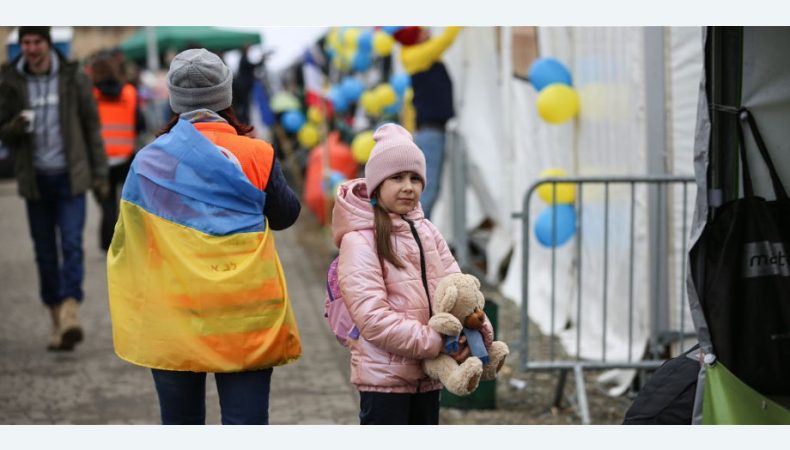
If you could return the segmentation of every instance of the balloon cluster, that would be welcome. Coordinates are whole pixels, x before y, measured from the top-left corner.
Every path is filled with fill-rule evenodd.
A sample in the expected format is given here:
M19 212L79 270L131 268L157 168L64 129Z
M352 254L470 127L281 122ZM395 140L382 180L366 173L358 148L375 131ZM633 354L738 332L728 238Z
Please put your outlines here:
M339 71L346 74L339 83L329 87L326 95L336 112L346 112L353 103L359 103L367 114L375 117L384 114L399 114L405 101L412 95L410 77L404 73L393 74L388 82L367 88L356 74L366 72L370 67L375 58L389 56L396 42L392 35L404 27L387 26L376 29L348 28L332 28L327 35L324 49L328 58Z
M324 50L335 68L343 72L349 72L353 71L364 72L370 67L375 57L385 57L390 55L395 42L393 35L400 27L383 27L377 30L348 27L332 28L329 32L325 41Z
M537 99L537 110L542 119L551 124L561 124L571 119L579 112L579 98L572 86L572 79L569 71L562 63L553 58L538 58L531 64L527 76L530 82L539 93Z
M539 243L547 247L554 247L562 245L572 237L576 229L576 213L574 205L576 195L574 183L544 183L538 186L537 191L540 198L549 205L537 217L534 227L534 233ZM540 173L539 178L562 177L567 175L563 169L546 169Z
M280 123L285 130L291 133L296 133L300 145L305 148L310 148L317 144L320 140L320 134L317 126L324 119L319 110L316 116L316 111L309 108L307 118L301 109L301 104L297 98L289 92L281 91L274 95L271 99L269 104L272 111L276 113L281 114L280 119Z
M397 73L392 75L388 83L381 83L370 89L366 89L363 83L353 75L345 77L340 83L329 87L327 97L331 103L334 110L343 113L353 104L358 102L369 116L379 116L383 114L398 114L403 107L404 101L408 101L413 95L410 77L404 73Z

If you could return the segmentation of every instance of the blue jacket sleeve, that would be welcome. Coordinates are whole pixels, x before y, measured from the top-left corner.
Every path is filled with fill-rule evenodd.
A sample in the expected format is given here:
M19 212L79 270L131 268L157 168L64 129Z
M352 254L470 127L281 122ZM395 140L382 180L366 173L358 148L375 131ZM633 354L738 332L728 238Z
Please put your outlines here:
M275 157L268 183L265 190L266 196L266 203L264 209L264 214L267 218L270 226L272 230L280 230L290 227L297 219L301 209L301 205L296 195L287 183L277 158Z

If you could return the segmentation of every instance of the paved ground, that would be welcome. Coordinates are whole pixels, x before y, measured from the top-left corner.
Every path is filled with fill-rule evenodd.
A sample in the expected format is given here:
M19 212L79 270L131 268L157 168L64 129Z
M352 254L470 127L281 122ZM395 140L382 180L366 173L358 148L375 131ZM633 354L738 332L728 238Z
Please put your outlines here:
M15 183L3 179L0 186L0 312L0 424L154 424L159 422L157 399L149 370L122 361L113 353L106 290L105 256L98 248L97 226L98 209L90 198L85 238L86 260L86 299L81 312L87 340L72 353L52 353L45 350L49 329L49 315L38 299L36 270L25 215L24 202L17 196ZM309 233L299 233L302 227L317 227L303 217L293 229L277 233L277 244L288 278L289 290L302 336L304 353L297 363L274 369L270 404L270 421L274 424L357 424L358 396L348 381L348 353L338 345L322 321L324 282L315 278L318 268L327 266L328 253L315 254L304 250L317 242L306 245L297 241L306 237L321 238L316 229ZM209 376L207 400L207 423L219 424L219 407L213 380Z
M86 300L81 311L87 338L73 353L52 353L45 350L50 325L48 313L38 300L36 271L23 202L16 194L15 182L0 179L0 424L155 424L159 421L157 399L149 370L121 361L113 352L106 292L105 256L98 249L97 223L99 210L90 199L85 237L86 261ZM277 245L288 280L288 285L302 337L304 355L296 363L274 369L270 402L270 419L273 424L358 424L358 395L348 381L348 353L337 344L323 320L323 302L326 268L334 253L325 232L305 209L296 226L276 234ZM496 387L497 410L467 410L443 408L440 415L442 424L578 424L579 420L574 404L558 409L550 407L557 382L553 373L518 373L514 353L503 370ZM611 399L592 387L594 374L588 374L588 395L594 424L619 424L631 400L625 398ZM520 324L518 308L511 300L496 298L499 305L498 337L506 342L517 341ZM210 375L207 392L207 423L220 423L216 390ZM570 385L565 392L572 399L574 390Z

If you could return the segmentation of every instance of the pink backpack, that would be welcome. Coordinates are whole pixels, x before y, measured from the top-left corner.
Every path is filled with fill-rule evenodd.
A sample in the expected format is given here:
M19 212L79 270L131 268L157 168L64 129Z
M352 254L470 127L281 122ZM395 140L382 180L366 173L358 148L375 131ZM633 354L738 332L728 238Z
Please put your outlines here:
M348 339L357 340L359 337L359 331L355 325L350 315L342 298L340 290L337 269L339 257L336 257L330 264L327 274L327 294L325 301L324 317L339 343L346 347L349 345Z

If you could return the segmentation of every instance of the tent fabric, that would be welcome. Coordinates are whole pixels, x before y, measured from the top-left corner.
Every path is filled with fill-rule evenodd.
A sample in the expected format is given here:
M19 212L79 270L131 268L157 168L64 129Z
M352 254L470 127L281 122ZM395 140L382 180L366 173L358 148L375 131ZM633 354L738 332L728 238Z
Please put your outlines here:
M521 236L521 224L510 215L521 210L524 194L543 169L558 167L573 175L647 175L645 117L644 28L632 27L538 27L539 55L558 58L570 69L581 104L579 117L561 125L550 125L539 118L535 107L537 92L530 84L502 74L508 68L497 52L497 33L493 28L467 27L443 57L453 80L455 100L459 107L454 128L464 139L469 167L466 228L475 229L486 217L494 223L486 249L489 282L500 284L504 295L521 303L521 267L523 239L529 240L531 258L530 315L543 331L550 329L550 264L535 268L535 261L550 261L550 250L538 245L532 236ZM686 122L695 112L693 97L698 86L703 62L699 28L671 28L666 65L672 76L667 79L668 136L669 174L691 174L693 130ZM573 326L561 334L565 347L575 350L575 292L600 292L603 279L599 271L587 271L581 287L575 285L572 244L557 248L558 274L571 282L557 284L558 305L555 330L570 322ZM610 359L627 359L627 302L620 301L628 284L610 266L609 295L610 320L606 354ZM601 358L601 334L600 299L591 301L582 333L582 358ZM444 235L452 239L451 190L449 171L446 167L440 198L431 218ZM647 285L648 238L646 223L638 223L636 286ZM603 216L603 201L593 202L602 189L585 191L585 224ZM584 236L583 260L594 265L601 260L600 240ZM635 331L632 360L641 358L650 325L644 319ZM671 217L674 228L670 238L680 241L683 230L679 218ZM641 295L635 315L647 318L647 296ZM679 304L683 286L670 287L670 302ZM529 212L534 218L546 205L535 199ZM499 271L512 250L505 280L499 280ZM676 255L670 261L675 271L682 271L682 256ZM688 189L687 212L693 211L694 187ZM611 205L620 217L629 212L621 203ZM680 311L671 311L673 325L681 315ZM611 191L614 199L625 199L622 192ZM671 242L678 253L681 247L680 242ZM669 214L682 215L682 206ZM636 206L642 210L647 204L641 200ZM610 263L618 258L610 253ZM684 324L691 330L691 319Z
M706 367L705 386L703 405L703 424L710 425L717 424L740 425L790 425L790 410L762 395L741 381L720 362Z
M160 53L173 49L180 51L192 45L199 45L213 52L220 52L244 47L246 45L261 44L261 37L259 31L252 32L227 30L208 26L156 26L155 31L157 45ZM144 27L120 44L120 48L129 59L136 60L144 60L147 54L148 28Z

